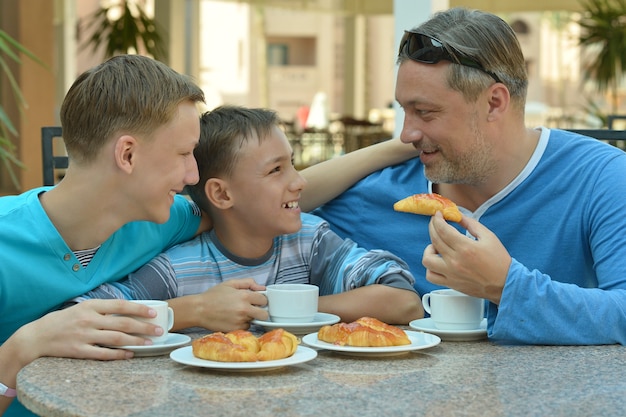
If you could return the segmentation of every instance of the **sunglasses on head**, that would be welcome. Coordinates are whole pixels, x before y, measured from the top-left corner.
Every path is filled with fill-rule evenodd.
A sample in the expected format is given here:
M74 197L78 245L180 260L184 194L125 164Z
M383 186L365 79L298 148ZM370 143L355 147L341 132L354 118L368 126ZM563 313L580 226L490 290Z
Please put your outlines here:
M491 76L497 83L502 81L492 72L487 70L479 63L471 58L465 57L458 53L453 57L440 41L432 37L419 33L410 31L406 31L400 43L399 53L405 53L413 61L429 64L435 64L442 60L445 60L465 66L477 69Z

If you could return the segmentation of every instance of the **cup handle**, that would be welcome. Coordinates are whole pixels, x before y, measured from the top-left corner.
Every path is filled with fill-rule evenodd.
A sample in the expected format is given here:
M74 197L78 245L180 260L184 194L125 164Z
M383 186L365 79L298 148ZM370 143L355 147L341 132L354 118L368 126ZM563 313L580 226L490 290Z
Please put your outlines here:
M170 307L168 307L168 326L167 331L171 330L173 326L174 322L174 313L172 308Z
M422 304L425 311L429 314L431 314L430 301L430 293L427 293L422 296Z

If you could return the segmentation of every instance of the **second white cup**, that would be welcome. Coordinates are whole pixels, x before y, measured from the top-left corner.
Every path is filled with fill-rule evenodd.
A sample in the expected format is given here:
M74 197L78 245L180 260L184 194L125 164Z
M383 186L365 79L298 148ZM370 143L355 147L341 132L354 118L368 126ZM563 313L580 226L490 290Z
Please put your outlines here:
M268 313L272 322L281 323L307 323L313 321L318 310L319 287L309 284L275 284L267 286L265 291L262 291L266 296L268 300Z
M166 301L156 300L131 300L133 302L149 306L157 312L157 316L151 319L133 316L136 319L154 324L161 327L164 331L161 336L141 335L143 337L151 339L155 345L164 343L167 339L169 335L168 332L173 327L174 321L174 313L172 307L171 309Z
M484 300L480 298L472 297L458 291L450 289L440 289L423 295L422 302L425 311L429 313L434 324L438 329L445 330L473 330L478 328L484 317Z

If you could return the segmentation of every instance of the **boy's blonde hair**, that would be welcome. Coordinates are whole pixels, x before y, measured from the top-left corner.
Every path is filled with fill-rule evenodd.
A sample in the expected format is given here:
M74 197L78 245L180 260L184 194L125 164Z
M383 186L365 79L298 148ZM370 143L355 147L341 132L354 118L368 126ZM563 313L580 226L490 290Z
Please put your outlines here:
M112 58L80 75L70 88L63 102L60 113L64 141L69 155L73 160L85 162L93 161L106 142L115 135L125 133L147 137L159 127L171 121L176 114L179 104L186 101L197 103L205 100L203 91L188 77L178 73L163 63L147 57L138 55L120 55Z

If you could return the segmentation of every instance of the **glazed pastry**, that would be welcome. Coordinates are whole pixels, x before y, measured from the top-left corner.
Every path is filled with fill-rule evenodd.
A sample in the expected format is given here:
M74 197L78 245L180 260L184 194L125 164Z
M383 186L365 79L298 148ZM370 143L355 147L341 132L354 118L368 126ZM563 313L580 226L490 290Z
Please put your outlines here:
M279 328L264 334L258 340L260 347L257 357L258 361L263 361L281 359L292 356L295 352L298 346L298 340L295 335L288 332L283 329Z
M435 193L429 194L416 194L405 198L396 202L393 207L395 211L411 213L431 216L435 214L436 212L441 211L445 219L449 221L457 222L461 221L462 215L455 203L447 198Z
M275 360L290 357L295 353L299 342L296 336L282 329L275 329L257 338L250 332L245 330L238 330L228 333L216 332L192 341L192 351L194 356L203 359L222 362L249 362Z
M392 326L374 318L368 317L364 317L357 320L356 322L373 329L385 332L391 333L399 338L407 338L406 334L403 330L396 326Z
M259 351L260 348L259 341L254 334L246 330L236 330L225 334L225 336L235 344L238 345L244 346L247 350L255 353Z
M372 347L397 346L410 344L411 342L405 332L400 328L386 324L376 319L368 317L364 317L352 323L339 323L329 326L323 326L318 332L318 339L325 342L343 346Z
M195 356L202 359L223 362L253 362L257 360L255 351L248 350L246 346L235 343L222 332L216 332L195 340L192 343L192 351Z

